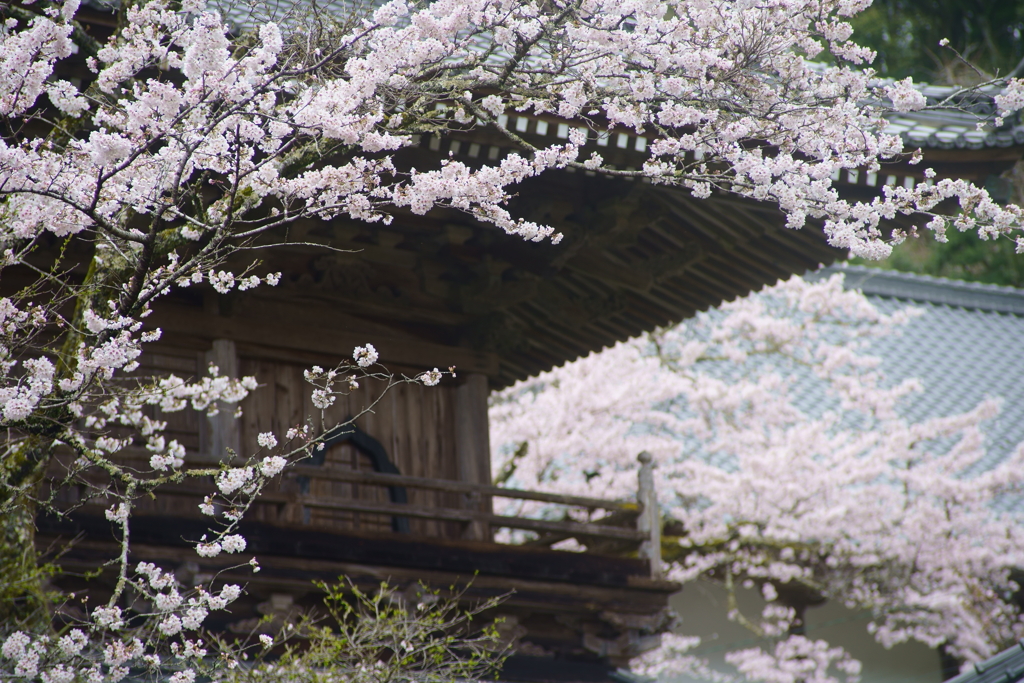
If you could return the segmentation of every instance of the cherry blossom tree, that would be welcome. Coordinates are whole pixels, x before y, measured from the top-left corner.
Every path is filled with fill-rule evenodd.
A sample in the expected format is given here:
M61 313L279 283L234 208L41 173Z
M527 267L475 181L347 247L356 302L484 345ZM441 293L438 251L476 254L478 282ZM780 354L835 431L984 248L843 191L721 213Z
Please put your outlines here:
M212 473L235 515L241 515L268 477L309 448L302 433L261 436L262 452L242 454L210 472L183 469L182 445L165 438L147 409L213 411L255 389L251 379L230 380L213 368L206 378L133 378L143 348L162 334L145 319L169 291L201 284L222 293L275 285L280 276L242 259L259 239L272 244L298 219L350 218L388 224L399 210L420 214L447 206L523 239L559 241L553 228L518 219L504 207L519 182L551 169L571 167L676 186L701 198L718 191L776 203L796 229L813 220L837 246L874 258L889 252L879 223L900 213L914 215L940 236L949 224L993 238L1020 227L1020 208L995 204L984 190L954 179L884 190L869 203L841 199L830 179L840 169L873 169L904 154L901 138L884 133L884 113L958 104L965 92L930 106L909 82L875 82L868 52L851 41L847 17L866 6L866 0L782 0L775 2L688 0L442 0L417 4L391 0L362 15L343 17L300 11L292 17L254 17L253 29L231 30L218 8L201 0L126 0L119 4L111 39L99 42L77 20L78 0L39 0L0 7L0 108L5 132L0 147L0 271L6 272L0 310L0 424L9 431L0 468L1 586L16 586L20 620L43 614L32 534L41 481L59 448L72 451L69 479L98 468L124 484L107 515L124 540L114 601L96 609L92 623L107 630L121 623L116 599L142 569L127 566L131 501L166 481ZM424 170L403 165L401 152L420 136L486 127L510 139L522 151L473 167L450 159ZM649 158L640 171L611 168L597 153L581 158L586 141L626 129L650 137ZM309 373L321 404L365 374L390 383L367 345L344 367ZM505 125L507 111L566 121L566 140L539 149ZM234 517L196 548L199 553L240 551L244 542L233 534ZM150 471L138 475L117 465L117 455L133 443L150 449ZM1001 113L1009 114L1024 105L1024 81L1009 80L995 99ZM935 214L937 204L950 198L961 206L952 218ZM89 71L82 83L63 76L81 65ZM434 385L442 374L432 370L412 379ZM221 604L210 592L190 607ZM25 643L11 651L35 652Z
M450 683L491 679L507 654L508 644L485 613L502 602L502 596L467 607L460 592L443 593L422 586L401 592L385 583L368 593L351 584L320 585L325 594L321 616L297 615L283 628L266 618L243 637L227 642L202 629L201 623L209 611L223 610L243 592L240 586L226 583L217 591L183 595L173 574L143 561L130 583L152 608L147 613L130 615L103 607L93 623L69 624L59 636L17 630L5 637L0 646L0 668L5 680L77 681L120 681L130 674L134 680L192 683L200 676L225 683L267 683L302 680L347 680L369 683L382 680Z
M889 381L869 348L873 339L896 333L916 313L911 309L883 315L858 292L844 290L841 273L814 285L795 278L701 316L694 321L610 348L516 385L494 397L491 412L495 463L516 486L627 497L638 451L654 454L665 523L664 554L670 562L668 577L686 583L704 577L721 583L729 596L729 617L776 645L733 652L726 659L751 681L830 681L841 675L855 678L860 666L839 647L802 635L803 610L826 599L871 612L870 630L883 646L915 639L971 663L984 659L1024 636L1024 620L1008 597L1018 589L1009 573L1023 563L1021 518L997 512L992 504L1001 496L1021 491L1024 445L990 471L968 470L987 453L981 425L999 411L997 401L986 401L967 412L913 422L901 416L900 405L926 389L917 380ZM710 671L684 651L696 645L694 639L671 634L660 651L646 656L642 666L655 673ZM745 614L735 598L740 587L759 588L768 605L762 614Z

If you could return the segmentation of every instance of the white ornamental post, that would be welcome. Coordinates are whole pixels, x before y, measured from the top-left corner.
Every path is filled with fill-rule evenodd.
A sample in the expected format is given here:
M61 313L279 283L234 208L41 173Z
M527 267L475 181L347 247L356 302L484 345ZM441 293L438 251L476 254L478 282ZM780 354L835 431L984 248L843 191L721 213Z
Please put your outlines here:
M660 509L658 504L653 472L656 466L653 461L653 457L647 452L643 452L637 457L641 465L638 477L638 500L642 509L637 521L638 530L647 534L647 538L641 543L639 555L649 561L651 578L660 578L662 573L661 548L661 522Z

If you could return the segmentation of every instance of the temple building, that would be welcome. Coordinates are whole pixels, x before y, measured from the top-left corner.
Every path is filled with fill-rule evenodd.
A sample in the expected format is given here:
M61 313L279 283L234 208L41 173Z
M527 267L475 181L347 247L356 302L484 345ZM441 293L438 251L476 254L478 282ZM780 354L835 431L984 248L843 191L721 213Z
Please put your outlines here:
M493 487L487 419L488 392L659 326L668 325L783 278L844 259L815 224L791 231L775 206L718 194L702 201L680 189L556 170L522 184L510 208L513 215L552 226L566 236L560 244L524 242L457 212L438 210L424 216L399 213L389 226L344 220L299 222L265 241L284 244L259 252L263 270L284 273L279 287L223 294L199 285L162 298L147 323L164 331L143 358L140 375L200 377L211 362L233 377L255 376L260 387L241 403L242 419L185 411L158 416L169 421L167 436L187 446L189 464L219 462L229 452L253 454L260 432L283 434L317 414L302 370L350 359L354 346L373 343L387 369L412 375L434 367L457 369L436 387L402 383L383 394L371 381L327 409L324 425L358 415L353 428L329 434L326 448L286 472L249 513L241 529L263 570L231 569L238 557L199 558L188 550L208 526L198 507L214 483L173 486L132 513L133 558L176 568L180 580L198 582L216 572L247 587L248 594L216 625L229 631L246 630L261 614L281 617L320 601L313 580L336 581L341 574L361 585L471 584L466 599L512 593L499 609L515 649L502 678L526 681L611 681L631 658L655 646L672 621L668 600L680 587L660 575L657 504L641 464L636 500L607 501ZM942 177L968 178L1001 192L1001 175L1022 156L1024 127L1011 123L993 132L976 132L968 116L923 114L892 119L893 128L925 152L921 165L893 164L876 173L850 173L839 180L846 197L870 198L884 186L919 182L929 166ZM80 535L60 564L69 571L92 569L115 549L100 501L81 505L69 519L40 519L39 546ZM402 164L427 169L450 157L471 164L497 160L514 150L510 142L489 131L424 138L397 156ZM641 168L649 141L633 133L591 137L581 157L596 151L619 168ZM573 512L557 520L494 515L490 500L498 496L546 502ZM507 125L528 140L567 138L569 121L510 114ZM533 540L515 546L494 541L497 529L523 529ZM573 537L587 549L574 553L550 547ZM68 490L66 503L82 503L82 491Z

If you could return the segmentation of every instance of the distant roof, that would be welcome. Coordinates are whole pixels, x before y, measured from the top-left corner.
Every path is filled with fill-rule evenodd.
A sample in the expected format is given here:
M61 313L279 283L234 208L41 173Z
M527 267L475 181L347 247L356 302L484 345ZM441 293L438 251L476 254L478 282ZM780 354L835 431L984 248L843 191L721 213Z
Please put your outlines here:
M1024 440L1024 290L855 266L834 266L823 269L820 273L844 272L846 288L861 290L876 307L886 313L911 305L924 313L903 327L902 333L877 340L872 347L872 352L883 358L883 370L891 379L919 378L926 390L908 399L902 412L906 418L916 421L970 410L987 398L1002 398L1001 414L983 426L988 454L977 466L978 470L989 470L1010 455ZM1002 510L1024 511L1024 498L1003 500Z
M1024 143L1024 125L1011 119L1001 128L988 127L977 131L978 116L967 112L948 110L888 114L889 126L885 129L886 133L900 135L910 150L919 147L941 149L980 149L988 147L1006 147ZM925 92L938 86L925 86L921 90ZM993 118L979 114L982 120Z
M1007 118L1005 125L999 128L988 127L980 132L975 126L979 119L990 120L995 117L994 95L998 93L998 89L990 88L976 95L965 106L972 111L931 111L893 114L887 117L891 123L886 132L900 135L909 148L921 147L939 149L981 149L987 147L1006 147L1024 143L1024 127L1016 116ZM253 26L271 20L282 21L294 16L298 8L310 4L307 0L210 0L209 4L222 12L229 25L239 28ZM383 0L318 0L317 5L318 11L338 14L367 13L378 5L383 4ZM945 86L920 83L915 86L927 99L929 105L938 104L961 90L958 86ZM100 10L119 6L121 0L85 0L85 4Z
M993 125L997 114L995 98L1003 89L990 86L983 89L965 94L961 86L948 86L919 83L914 86L926 99L928 106L935 106L948 101L959 108L891 114L886 116L890 123L884 132L901 135L908 148L920 147L938 149L981 149L987 147L1005 147L1024 143L1024 127L1016 114L1005 117L1004 123L997 127ZM978 130L978 121L985 122L982 130ZM882 79L882 85L893 79Z
M1024 641L1021 642L983 662L977 663L968 671L946 681L946 683L1015 683L1024 680Z
M847 289L860 289L865 295L944 305L961 308L1024 315L1024 290L1008 287L983 284L868 267L846 265L827 268L826 272L845 272Z

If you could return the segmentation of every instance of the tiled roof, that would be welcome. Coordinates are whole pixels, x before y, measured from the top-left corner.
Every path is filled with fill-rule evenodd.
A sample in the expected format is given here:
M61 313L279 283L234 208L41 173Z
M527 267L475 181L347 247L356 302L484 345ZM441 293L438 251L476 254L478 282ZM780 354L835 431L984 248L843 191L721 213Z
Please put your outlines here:
M826 272L844 272L848 289L858 289L870 296L899 299L926 303L947 305L952 307L1024 315L1024 290L1008 287L996 286L866 267L850 266L830 267Z
M946 683L1015 683L1024 680L1024 641L1021 642L983 662L974 665L972 669L946 681Z
M996 128L993 124L997 112L994 98L1002 89L993 87L968 95L960 95L960 86L943 86L920 83L915 88L924 95L929 106L939 105L944 102L953 103L960 109L937 110L890 114L886 117L890 122L885 132L900 135L909 149L920 147L935 149L981 149L987 147L1006 147L1024 143L1024 128L1017 115L1008 116L1002 126ZM979 121L987 123L981 131L976 128ZM892 79L886 79L881 82L886 83Z
M982 130L977 130L976 124L979 119L976 115L966 112L943 110L893 114L887 117L890 123L884 132L901 135L908 148L918 148L951 149L955 148L978 149L989 147L1006 147L1024 143L1024 125L1013 123L998 129L987 126ZM981 120L989 120L989 116L983 116Z
M906 401L902 412L906 418L915 421L967 411L986 398L995 397L1003 400L1001 414L983 426L987 441L987 455L976 465L979 470L989 469L1010 455L1024 440L1024 290L965 282L854 266L824 268L823 273L845 272L847 288L861 290L882 312L889 313L910 304L924 313L904 326L902 334L876 340L871 351L883 358L882 370L892 379L919 378L926 390ZM1000 508L1024 512L1024 497L1004 500Z
M890 122L887 132L901 135L909 148L923 147L937 149L1003 147L1024 143L1024 127L1015 115L1002 127L995 129L990 125L978 132L975 124L980 120L990 121L995 117L994 96L999 89L990 88L984 92L974 95L970 101L962 104L971 111L934 111L893 114L887 117ZM239 28L252 26L270 20L281 21L296 17L298 8L306 4L304 0L210 0L210 6L220 9L229 25ZM337 14L366 13L383 0L320 0L317 4L319 11ZM959 87L922 84L916 87L927 99L930 106L941 102L958 92ZM117 6L120 0L85 0L85 4L100 8ZM637 143L630 139L631 147Z

